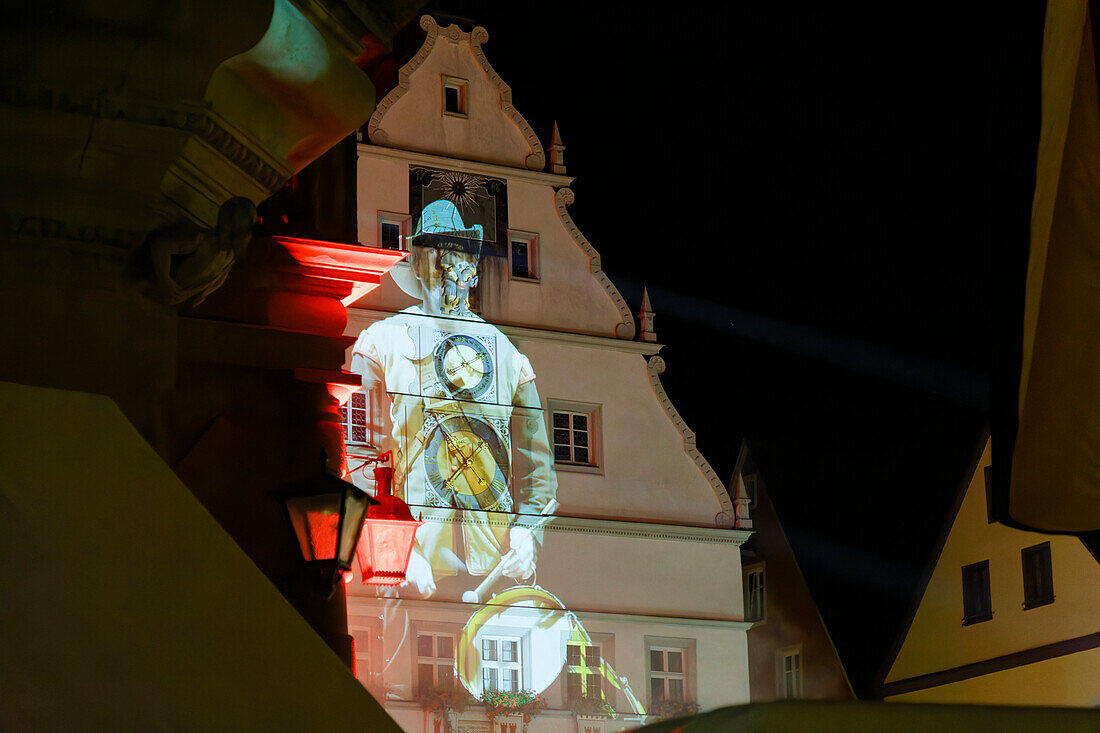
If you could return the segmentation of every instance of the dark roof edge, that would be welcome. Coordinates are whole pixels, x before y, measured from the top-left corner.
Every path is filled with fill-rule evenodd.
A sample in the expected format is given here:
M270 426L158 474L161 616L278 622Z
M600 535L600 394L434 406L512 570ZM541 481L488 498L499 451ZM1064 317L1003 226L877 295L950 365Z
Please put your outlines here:
M805 579L805 575L802 571L784 528L778 511L767 488L767 482L759 465L751 455L751 450L748 439L743 439L731 483L739 475L745 464L749 462L753 463L758 476L757 501L762 488L771 506L781 536L800 579L812 603L822 629L837 662L841 669L845 681L853 700L860 700L859 696L851 683L847 668L837 648L827 625L824 620L817 602Z
M984 426L968 468L964 474L952 505L948 511L941 529L912 599L893 643L879 670L872 679L872 686L878 693L881 698L885 688L885 680L898 655L918 610L954 524L959 510L979 465L986 446L990 438L990 429L988 424Z

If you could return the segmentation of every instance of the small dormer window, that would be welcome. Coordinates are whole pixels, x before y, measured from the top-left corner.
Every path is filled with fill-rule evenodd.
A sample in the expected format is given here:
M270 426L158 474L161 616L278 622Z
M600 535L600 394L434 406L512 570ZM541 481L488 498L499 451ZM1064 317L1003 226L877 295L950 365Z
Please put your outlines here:
M445 116L468 117L468 81L460 78L442 75L442 109Z

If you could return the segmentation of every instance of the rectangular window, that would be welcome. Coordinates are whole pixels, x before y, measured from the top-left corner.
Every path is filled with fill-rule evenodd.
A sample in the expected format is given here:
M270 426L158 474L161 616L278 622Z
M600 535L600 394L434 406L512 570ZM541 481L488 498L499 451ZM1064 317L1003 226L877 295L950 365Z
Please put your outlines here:
M436 688L449 690L454 688L455 677L454 670L454 636L449 634L417 633L417 680L419 692L423 692Z
M1049 541L1021 550L1024 588L1024 597L1023 608L1028 609L1053 603L1054 599L1050 545Z
M748 499L748 505L750 509L754 509L756 505L757 487L757 474L750 474L743 477L746 498Z
M369 394L363 390L352 394L347 403L340 408L341 423L345 431L345 439L348 444L370 445L370 403Z
M552 399L548 403L550 437L553 450L555 467L586 472L597 472L601 462L601 442L600 438L601 416L601 409L599 405L561 401Z
M378 247L386 249L405 251L409 251L409 225L411 218L408 214L398 214L387 212L378 212Z
M498 637L482 636L481 652L482 689L486 691L493 690L504 692L515 692L523 689L521 650L521 639L513 637Z
M650 704L666 700L681 702L685 700L685 650L681 648L651 647L649 653Z
M569 643L566 648L567 698L571 700L584 697L599 699L604 699L603 677L600 672L601 664L601 646L597 644L577 644Z
M510 231L510 249L509 254L511 275L514 279L529 280L538 280L539 262L538 234Z
M745 576L745 621L764 621L766 612L765 577L765 567L761 564L747 569Z
M991 607L989 572L989 560L962 567L963 598L964 612L963 625L969 625L990 620L993 614Z
M780 652L780 668L779 691L781 699L799 699L802 695L802 685L801 648L792 648Z
M444 115L467 118L468 114L468 81L460 78L442 75L442 111Z

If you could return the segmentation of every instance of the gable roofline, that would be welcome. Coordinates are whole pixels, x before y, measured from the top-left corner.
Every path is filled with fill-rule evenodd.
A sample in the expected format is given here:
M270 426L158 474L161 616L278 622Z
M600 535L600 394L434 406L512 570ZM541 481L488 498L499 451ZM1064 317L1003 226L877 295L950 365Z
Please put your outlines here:
M846 685L854 700L859 699L850 680L847 669L821 613L820 609L808 584L785 530L777 508L772 500L761 468L753 456L747 438L742 440L734 473L731 477L731 485L740 476L747 464L751 463L757 475L757 502L762 490L770 504L779 533L789 553L791 561L812 603L822 630L842 673Z
M885 680L897 658L911 627L937 566L962 504L990 439L990 430L987 424L983 429L976 448L943 523L920 579L917 589L910 601L910 606L906 613L896 636L879 670L871 681L880 698L885 688Z
M555 192L555 204L561 221L575 242L589 258L591 273L603 287L620 312L622 320L615 328L616 338L632 340L636 333L635 321L629 307L619 291L602 269L601 256L579 229L566 209L575 201L575 193L569 187L562 187Z
M479 25L469 32L462 31L458 25L453 23L445 28L438 25L432 16L427 14L421 17L419 25L427 34L422 46L412 59L399 70L397 84L378 104L367 125L367 135L375 145L388 145L388 136L381 128L382 120L391 107L410 89L412 75L430 55L440 35L456 43L467 41L475 58L488 78L497 88L500 94L502 111L519 128L532 150L525 158L524 165L528 170L544 170L546 163L546 154L541 142L530 125L513 106L511 89L500 77L489 63L481 47L488 39L488 31Z
M721 507L714 520L715 527L734 528L736 521L733 504L725 487L715 472L697 448L695 433L686 424L668 397L659 378L666 366L664 359L657 354L648 359L647 371L654 390L659 401L674 424L683 436L685 453L689 456L709 483Z

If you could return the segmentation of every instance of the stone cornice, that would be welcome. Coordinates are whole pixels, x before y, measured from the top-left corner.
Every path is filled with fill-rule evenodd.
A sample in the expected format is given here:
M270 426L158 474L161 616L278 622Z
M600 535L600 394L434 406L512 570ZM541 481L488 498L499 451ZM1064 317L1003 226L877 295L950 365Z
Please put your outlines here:
M586 621L617 622L687 626L695 628L715 628L746 631L752 627L754 623L742 620L700 617L672 616L636 613L625 613L589 610L570 607L568 610L576 614ZM492 603L478 604L450 601L411 599L401 599L401 605L413 609L455 611L461 613L467 613L484 605L501 605ZM350 605L360 601L372 604L380 604L387 599L361 595L352 592L348 594L349 608L349 615L355 616L356 612ZM349 619L349 629L359 629L364 627Z
M575 179L574 177L538 171L534 171L491 163L455 158L399 148L393 148L365 143L358 143L358 153L360 157L401 160L409 163L453 170L549 186L556 188L567 186Z
M135 100L124 96L107 94L77 96L49 89L30 90L19 88L0 88L0 104L46 111L88 115L97 119L115 119L140 124L173 129L193 134L266 190L272 191L278 188L294 171L284 163L260 152L262 146L205 105L197 104L182 104L168 105L148 100Z
M603 287L619 310L623 320L616 328L616 336L625 339L633 339L636 331L633 315L621 294L601 268L601 256L580 231L567 211L567 207L575 201L575 195L568 187L562 187L555 193L555 201L558 212L563 224L580 248L588 255L592 274Z
M427 59L440 36L444 37L454 43L468 42L472 53L488 78L497 88L500 94L502 111L519 129L532 149L523 163L528 170L541 170L545 167L546 157L541 142L531 127L513 106L511 89L499 76L488 62L481 47L488 39L488 32L482 26L477 26L470 32L463 32L456 23L443 28L429 15L424 15L420 21L420 27L428 33L423 44L415 56L399 70L397 85L379 103L367 124L367 133L371 141L380 145L386 145L390 139L380 126L386 113L410 88L412 75Z
M671 420L684 437L685 451L693 461L710 484L722 508L715 516L715 524L720 527L732 527L735 522L735 514L733 504L723 483L697 448L695 434L686 424L668 397L658 376L665 370L665 363L662 357L655 355L649 359L647 367L650 380L657 397ZM752 534L747 530L739 530L748 534Z
M544 531L550 533L575 533L643 539L650 539L713 544L725 544L739 546L751 536L751 531L717 527L702 527L630 521L562 516L556 516L545 525ZM425 521L450 524L460 524L463 520L463 510L416 506L411 509ZM478 520L491 526L510 527L515 523L517 516L531 516L499 512L488 512Z
M586 348L617 351L648 356L655 355L663 348L663 344L652 342L642 342L616 338L494 323L493 325L506 335L512 338ZM359 332L373 323L396 314L388 311L355 307L350 307L348 311L348 326L345 334L356 337ZM400 263L396 267L408 266Z

